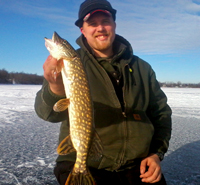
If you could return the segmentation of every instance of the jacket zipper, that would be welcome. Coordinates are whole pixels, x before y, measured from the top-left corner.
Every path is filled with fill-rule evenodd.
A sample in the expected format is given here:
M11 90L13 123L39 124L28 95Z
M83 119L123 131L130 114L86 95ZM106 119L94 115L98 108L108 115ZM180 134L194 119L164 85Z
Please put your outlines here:
M127 134L128 136L127 131L127 123L126 116L127 118L126 113L126 108L125 93L125 83L126 85L125 81L125 77L124 75L124 80L123 93L124 109L122 113L122 114L124 117L123 126L123 130L122 128L124 138L123 142L124 144L123 149L120 156L119 157L120 164L119 162L118 166L116 166L115 171L116 171L120 168L122 163L124 162L124 158L127 145ZM124 71L127 65L129 67L127 63L124 67Z
M117 99L121 107L123 117L124 117L123 125L124 129L121 130L123 130L124 138L125 138L124 141L124 145L122 151L120 156L119 154L119 159L120 163L116 166L115 165L115 169L112 169L117 171L120 168L124 158L126 146L127 134L127 129L126 116L127 118L125 110L126 108L125 109L126 103L124 98L125 94L124 96L124 89L125 89L123 86L123 98L124 106L124 110L122 110L122 106L117 96ZM112 83L110 78L104 68L95 60L96 64L100 66L98 67L101 67L105 74L106 78L108 78L108 82L109 80L112 85L113 89L116 95L116 93L114 89L114 85ZM124 67L124 71L126 66L128 66L129 68L129 70L131 73L129 65L127 63ZM124 82L125 82L125 78L124 77ZM91 57L93 58L92 54ZM124 84L125 87L125 83Z

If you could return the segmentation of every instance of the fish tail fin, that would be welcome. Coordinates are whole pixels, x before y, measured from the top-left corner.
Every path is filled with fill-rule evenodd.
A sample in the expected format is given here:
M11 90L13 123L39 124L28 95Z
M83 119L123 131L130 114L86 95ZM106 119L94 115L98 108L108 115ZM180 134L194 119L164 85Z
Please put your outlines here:
M84 173L75 173L73 169L72 171L69 175L65 184L66 185L96 185L95 181L90 172L88 168Z

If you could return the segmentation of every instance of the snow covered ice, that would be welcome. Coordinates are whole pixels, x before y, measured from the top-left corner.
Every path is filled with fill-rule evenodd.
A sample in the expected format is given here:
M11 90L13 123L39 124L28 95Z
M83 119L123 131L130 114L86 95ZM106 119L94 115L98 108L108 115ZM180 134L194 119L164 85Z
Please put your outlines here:
M164 91L168 97L168 102L171 107L173 111L173 115L172 118L173 122L172 133L172 137L170 141L170 146L166 156L162 164L163 168L163 172L168 182L168 185L200 185L200 89L188 88L163 88L163 92Z
M57 155L56 150L58 140L59 128L60 124L46 122L38 118L34 110L34 101L37 91L42 87L39 85L0 85L0 154L0 185L58 185L53 174L53 169ZM162 169L167 181L168 185L200 185L200 129L200 89L184 88L162 88L168 98L168 102L173 111L173 127L172 136L169 149L162 164Z
M0 85L0 141L0 185L57 185L57 182L53 174L53 168L55 164L55 160L57 155L56 151L59 131L59 123L54 124L52 123L46 122L38 118L34 110L34 101L37 91L42 87L35 85Z

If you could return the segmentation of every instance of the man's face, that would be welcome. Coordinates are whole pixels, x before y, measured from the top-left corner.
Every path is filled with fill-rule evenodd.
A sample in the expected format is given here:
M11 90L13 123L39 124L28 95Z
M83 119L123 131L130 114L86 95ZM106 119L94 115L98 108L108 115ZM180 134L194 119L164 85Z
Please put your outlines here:
M82 25L81 31L87 40L88 43L95 53L95 55L100 56L100 57L112 55L112 46L115 36L115 31L116 25L112 17L104 13L100 12L96 12L85 22L83 22L83 27Z

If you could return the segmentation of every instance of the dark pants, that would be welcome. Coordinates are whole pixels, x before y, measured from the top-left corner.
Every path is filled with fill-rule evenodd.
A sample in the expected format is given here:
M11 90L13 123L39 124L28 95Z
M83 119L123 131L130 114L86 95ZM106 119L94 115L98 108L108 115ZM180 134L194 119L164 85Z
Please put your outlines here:
M131 169L127 169L123 171L116 172L112 172L100 169L100 170L93 168L89 168L90 171L95 180L97 185L142 185L149 184L141 182L140 175L140 165L137 165L137 166ZM54 173L60 185L65 185L66 180L70 172L73 167L74 163L72 162L58 162L55 168L54 169ZM161 181L158 182L153 184L154 185L167 185L165 179L163 175Z

